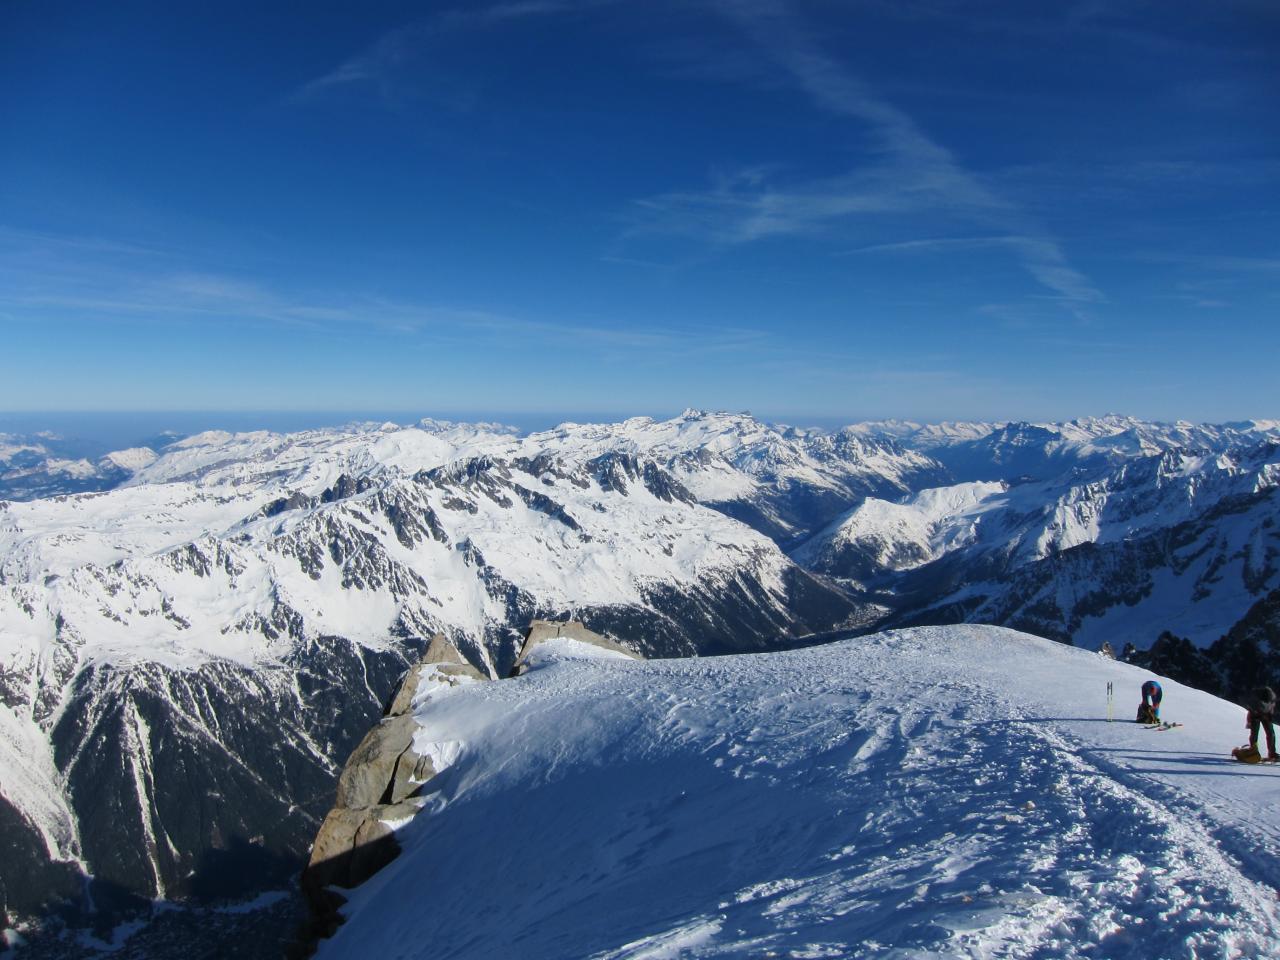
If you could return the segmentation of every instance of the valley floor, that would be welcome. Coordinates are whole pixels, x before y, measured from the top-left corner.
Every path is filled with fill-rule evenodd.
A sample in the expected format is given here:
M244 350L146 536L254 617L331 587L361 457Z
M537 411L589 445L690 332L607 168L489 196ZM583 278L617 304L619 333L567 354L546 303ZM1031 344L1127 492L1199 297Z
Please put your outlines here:
M1236 765L1228 751L1245 740L1244 711L1201 692L1166 682L1164 714L1187 725L1158 733L1130 723L1146 673L1099 656L998 628L967 626L908 630L784 653L639 663L553 657L524 677L433 694L419 705L419 749L450 765L430 783L426 809L400 831L405 853L352 895L345 924L318 956L642 960L706 957L1204 958L1280 956L1280 767ZM1116 683L1116 723L1106 722L1106 682Z

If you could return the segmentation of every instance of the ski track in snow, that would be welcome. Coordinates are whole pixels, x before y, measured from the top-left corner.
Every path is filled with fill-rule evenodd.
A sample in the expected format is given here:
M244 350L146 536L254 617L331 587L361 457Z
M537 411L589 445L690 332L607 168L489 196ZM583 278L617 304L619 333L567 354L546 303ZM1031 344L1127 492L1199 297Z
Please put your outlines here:
M709 957L1203 958L1280 956L1280 850L1274 768L1244 768L1225 759L1243 712L1206 694L1166 683L1165 713L1188 726L1164 733L1105 719L1105 683L1116 681L1118 715L1128 715L1145 674L1127 665L998 628L954 627L903 631L790 653L683 661L554 663L515 681L474 685L423 701L418 739L450 743L453 763L429 785L428 811L400 832L406 853L356 891L346 911L351 920L318 953L323 958L364 956L627 960Z

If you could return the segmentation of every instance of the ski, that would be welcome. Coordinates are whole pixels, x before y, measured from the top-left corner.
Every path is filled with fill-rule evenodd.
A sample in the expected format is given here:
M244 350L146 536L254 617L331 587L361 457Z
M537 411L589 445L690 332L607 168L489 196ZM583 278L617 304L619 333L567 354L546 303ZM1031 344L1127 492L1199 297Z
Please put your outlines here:
M1163 722L1159 724L1145 726L1144 729L1154 731L1164 731L1178 728L1184 725L1180 722Z

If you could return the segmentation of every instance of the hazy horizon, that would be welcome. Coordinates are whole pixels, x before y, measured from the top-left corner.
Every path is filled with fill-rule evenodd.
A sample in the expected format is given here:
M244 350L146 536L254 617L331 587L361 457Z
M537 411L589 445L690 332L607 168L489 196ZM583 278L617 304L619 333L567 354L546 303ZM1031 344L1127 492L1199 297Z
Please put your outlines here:
M606 412L454 411L299 410L115 411L0 411L0 436L34 436L46 431L55 434L59 443L80 456L99 456L112 450L144 445L158 447L168 442L208 430L221 430L234 433L264 430L281 434L316 429L338 429L359 424L390 422L406 428L428 418L467 423L487 422L500 424L528 433L551 429L563 423L613 423L634 417L649 416L656 420L675 418L683 409L611 414ZM727 411L748 414L765 423L806 429L829 430L864 422L899 419L923 423L964 422L900 417L775 417L761 411ZM1087 416L1054 419L1005 417L995 422L1062 422ZM1238 417L1223 422L1276 418ZM1117 411L1099 416L1127 414Z

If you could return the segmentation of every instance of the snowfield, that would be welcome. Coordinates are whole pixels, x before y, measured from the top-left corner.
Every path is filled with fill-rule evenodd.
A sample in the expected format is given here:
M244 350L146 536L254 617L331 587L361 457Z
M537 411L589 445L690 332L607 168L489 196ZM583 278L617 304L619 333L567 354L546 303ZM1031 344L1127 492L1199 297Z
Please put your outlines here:
M390 957L639 960L712 957L1216 958L1280 956L1279 767L1236 765L1227 752L1245 739L1242 709L1168 681L1163 713L1186 727L1153 732L1131 722L1144 672L1088 652L996 627L958 626L907 630L783 653L642 662L594 658L565 644L546 652L525 677L434 692L419 688L417 748L451 764L425 786L424 810L399 831L403 854L351 895L345 925L318 950L320 958ZM1106 682L1116 683L1115 723L1106 722Z

